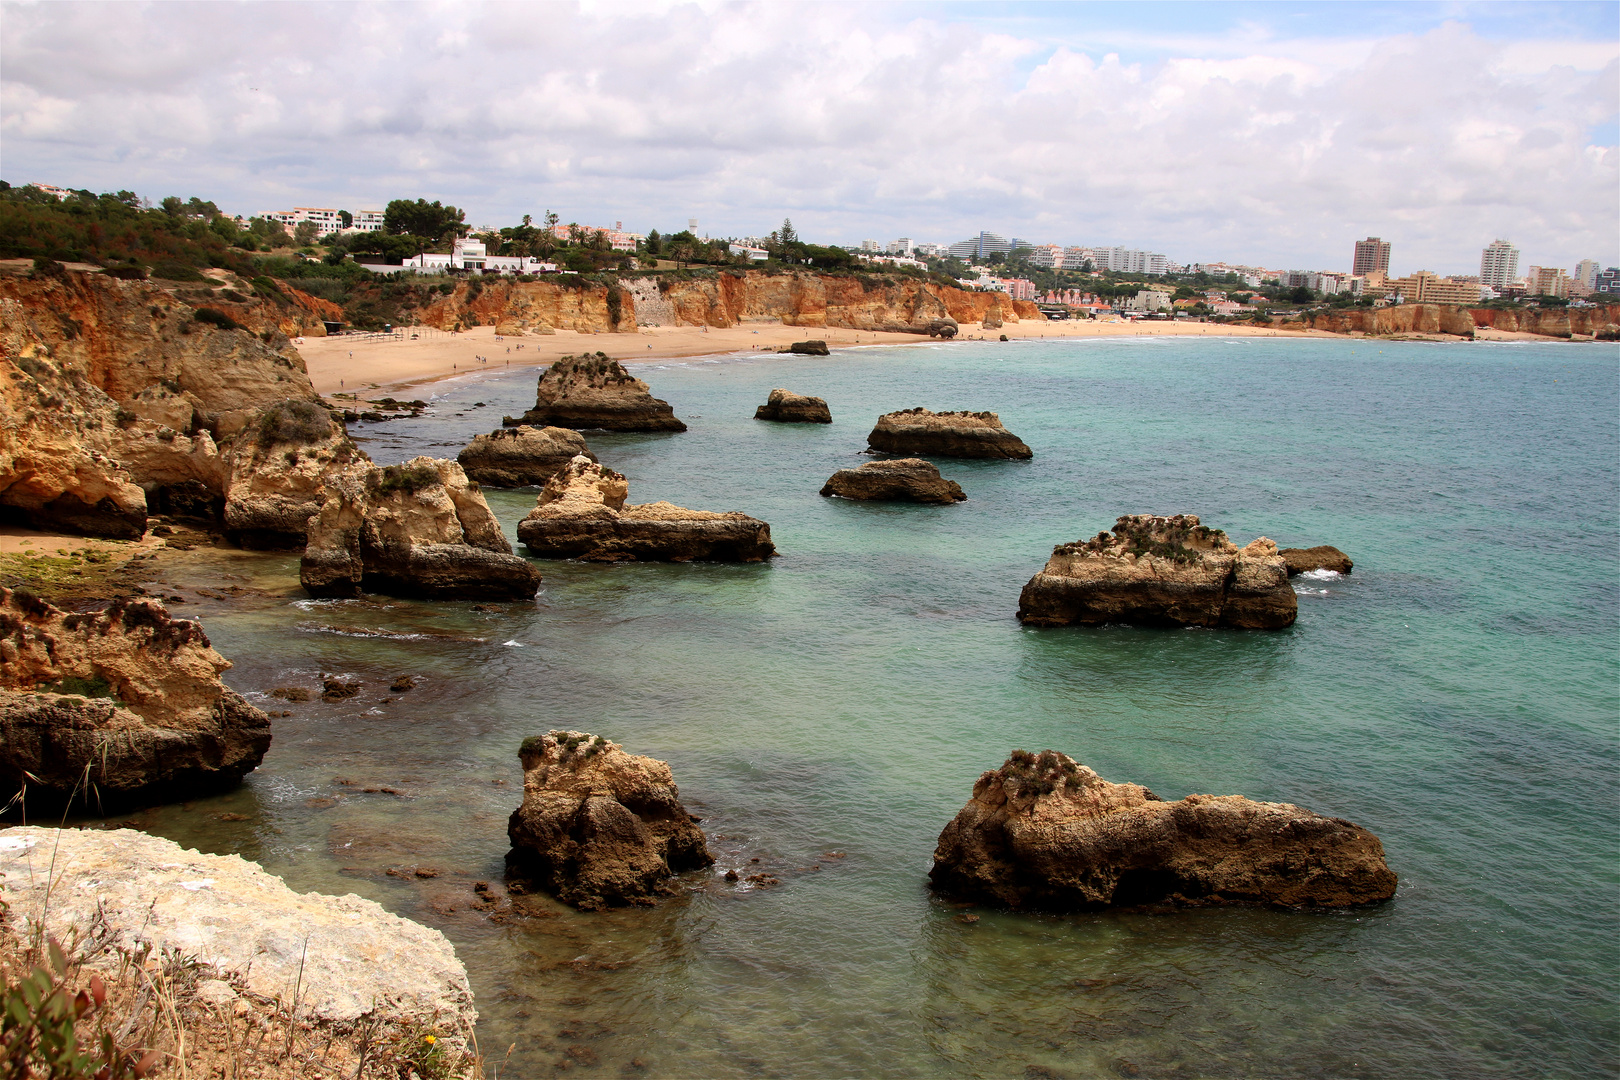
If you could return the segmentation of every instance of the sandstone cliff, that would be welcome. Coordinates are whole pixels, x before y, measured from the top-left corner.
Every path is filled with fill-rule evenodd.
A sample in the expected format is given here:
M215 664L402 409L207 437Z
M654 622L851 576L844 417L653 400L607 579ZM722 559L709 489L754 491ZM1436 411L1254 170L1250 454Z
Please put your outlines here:
M855 469L838 470L819 491L823 497L837 496L849 499L867 501L899 501L923 503L946 504L967 499L960 485L942 477L937 467L924 459L911 458L868 462Z
M502 418L506 426L525 425L620 431L686 431L686 425L677 418L667 402L653 397L647 384L628 373L621 364L601 353L562 357L539 377L535 407L518 419Z
M1397 886L1377 836L1346 820L1326 817L1287 803L1255 802L1241 796L1192 795L1166 803L1140 785L1110 783L1065 755L1048 750L1037 755L1016 750L1001 768L981 774L968 803L940 835L930 875L934 888L956 896L1009 907L1059 910L1146 905L1260 904L1294 908L1349 907L1389 900Z
M597 459L578 432L559 427L522 426L500 429L485 435L479 435L459 453L457 460L471 480L477 483L497 487L516 487L543 484L576 456L582 455L593 461Z
M172 619L162 605L152 600L117 600L103 612L70 615L27 594L0 588L0 787L6 799L26 782L31 792L62 797L76 790L90 802L179 792L183 796L235 782L258 765L270 743L270 719L219 680L231 664L213 650L201 627L193 621Z
M1459 307L1433 304L1403 304L1377 309L1354 308L1317 313L1307 323L1311 328L1336 333L1362 333L1375 336L1403 334L1445 334L1472 338L1479 327L1559 338L1616 332L1620 326L1620 304L1601 305L1589 308L1504 309Z
M1195 515L1172 516L1128 515L1118 518L1113 535L1103 532L1091 540L1057 546L1045 567L1026 584L1019 600L1018 619L1027 624L1042 626L1109 623L1273 629L1291 626L1297 617L1297 597L1288 581L1288 570L1274 543L1263 537L1240 549L1228 540L1225 533L1202 526Z
M557 731L525 740L520 752L524 774L523 802L509 820L509 837L514 849L508 858L511 875L532 880L565 902L587 911L628 904L649 904L673 891L665 884L673 874L713 864L696 818L683 807L668 764L653 758L630 755L606 739L581 732Z
M885 414L880 417L867 439L871 450L884 453L982 459L1029 459L1033 457L1031 449L1003 426L997 414L990 412L951 412L935 413L922 407Z

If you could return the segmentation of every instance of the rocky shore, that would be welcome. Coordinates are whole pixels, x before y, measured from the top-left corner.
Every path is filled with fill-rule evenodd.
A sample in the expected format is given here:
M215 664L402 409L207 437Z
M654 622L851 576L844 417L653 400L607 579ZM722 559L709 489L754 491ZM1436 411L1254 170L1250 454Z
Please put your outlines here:
M620 364L601 353L562 357L541 375L538 383L536 405L520 418L503 418L505 426L526 425L616 431L686 431L686 425L677 418L668 402L653 397L647 384L628 373Z
M832 475L819 493L825 497L834 496L861 501L892 501L947 504L967 499L960 485L942 477L937 467L925 460L916 457L868 462L855 469L842 469Z
M881 415L868 438L868 446L875 452L911 456L937 456L976 459L1029 459L1033 457L1031 449L1003 426L997 414L989 412L953 412L935 413L922 407Z
M597 458L589 449L583 436L570 429L553 426L538 428L526 425L500 429L485 435L479 435L459 453L457 460L469 479L477 484L505 488L541 485L576 456L584 456L593 461Z
M767 403L756 408L755 419L768 421L806 423L831 423L832 419L827 402L823 398L800 395L778 387L770 392Z
M1034 754L1016 750L1000 768L980 775L969 801L940 835L930 876L934 888L954 896L1018 909L1069 910L1116 906L1250 904L1297 908L1353 907L1387 900L1394 895L1398 879L1387 867L1379 838L1357 825L1285 803L1255 802L1241 796L1193 795L1168 803L1140 785L1112 783L1065 755L1049 750Z

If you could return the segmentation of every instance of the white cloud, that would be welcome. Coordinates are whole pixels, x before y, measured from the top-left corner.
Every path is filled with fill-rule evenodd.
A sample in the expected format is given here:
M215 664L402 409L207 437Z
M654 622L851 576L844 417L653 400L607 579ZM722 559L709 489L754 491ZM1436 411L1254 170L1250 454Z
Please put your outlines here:
M1230 258L1278 266L1341 267L1353 239L1373 232L1395 241L1395 269L1466 270L1493 236L1512 237L1530 262L1618 261L1620 156L1587 137L1619 113L1620 49L1613 41L1488 41L1458 22L1416 33L1287 39L1252 23L1201 38L1154 35L1151 25L1088 40L1085 26L978 25L945 6L920 19L910 7L670 5L7 5L0 49L0 126L6 179L208 197L246 213L292 203L378 206L388 198L420 195L463 204L480 224L556 208L566 219L668 228L695 216L720 235L766 231L788 214L808 237L846 242L867 237L954 240L981 227L1034 239L1147 245L1181 259Z

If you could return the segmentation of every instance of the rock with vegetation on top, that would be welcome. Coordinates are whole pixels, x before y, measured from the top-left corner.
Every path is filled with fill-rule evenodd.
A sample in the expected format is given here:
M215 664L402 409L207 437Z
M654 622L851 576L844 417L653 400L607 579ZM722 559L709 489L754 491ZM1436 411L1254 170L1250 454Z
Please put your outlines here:
M767 403L756 409L755 420L808 423L831 423L832 419L827 402L823 398L800 395L778 387L770 392Z
M739 512L719 513L689 510L663 501L640 505L625 505L629 486L623 476L580 455L550 479L538 498L538 505L518 524L518 538L533 555L549 558L580 558L598 561L693 561L756 562L775 555L769 524Z
M934 413L922 407L882 415L867 439L870 449L880 453L986 459L1028 459L1034 457L1030 448L1004 427L996 414L991 412L954 412Z
M508 488L543 484L574 457L582 455L592 460L596 458L577 431L555 426L540 428L525 425L500 429L485 435L478 435L458 456L458 461L470 480L483 485Z
M0 802L26 784L30 800L59 801L75 792L90 805L140 799L185 798L233 784L259 764L271 743L270 718L220 681L231 664L214 650L198 622L171 618L162 604L148 599L119 599L100 612L68 614L25 591L0 588Z
M1046 750L1038 754L1015 750L1001 768L980 775L970 800L940 835L930 876L934 889L954 896L1019 909L1063 910L1146 905L1262 904L1294 908L1344 908L1379 902L1393 897L1397 883L1378 838L1360 826L1285 803L1257 802L1241 796L1190 795L1178 801L1163 801L1141 785L1111 783L1062 753Z
M1118 519L1113 533L1056 547L1044 569L1025 584L1017 616L1025 624L1041 626L1112 623L1148 625L1278 629L1293 625L1297 615L1297 597L1287 579L1287 567L1271 540L1261 537L1240 550L1223 532L1200 525L1197 515L1157 516L1129 514Z
M531 563L515 555L477 486L469 482L458 463L420 456L403 464L380 468L368 462L357 463L327 483L325 502L310 528L309 542L300 565L300 580L312 597L353 597L363 591L429 599L528 600L537 592L541 576Z
M830 355L826 340L815 339L792 343L786 351L793 354L824 356Z
M1351 573L1354 564L1351 559L1337 548L1325 544L1307 549L1295 548L1280 549L1279 554L1285 561L1290 576L1308 572L1324 570L1342 574Z
M632 904L650 904L673 891L666 882L675 874L713 864L697 819L685 810L668 764L651 758L631 755L603 737L572 731L555 731L525 740L520 751L524 777L523 802L509 820L509 871L513 877L527 878L565 902L585 911Z
M555 426L576 429L600 429L612 431L685 431L687 426L674 415L669 403L653 397L646 383L630 375L620 364L600 352L561 358L542 374L538 382L536 406L518 419L504 418L505 425Z
M319 403L301 399L290 399L267 406L232 444L231 469L222 515L226 536L241 547L264 550L296 550L306 544L310 525L326 501L328 481L355 463L367 461L339 421Z
M835 473L821 490L820 495L867 501L902 501L946 504L967 499L961 488L956 482L943 478L935 465L918 457L868 462L855 469L842 469Z

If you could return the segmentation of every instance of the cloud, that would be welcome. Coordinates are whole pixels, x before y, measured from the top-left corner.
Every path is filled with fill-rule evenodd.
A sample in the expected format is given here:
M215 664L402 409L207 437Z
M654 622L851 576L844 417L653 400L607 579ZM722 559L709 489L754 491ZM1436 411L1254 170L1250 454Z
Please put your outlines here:
M1225 258L1282 267L1340 268L1354 239L1372 232L1395 242L1395 269L1466 270L1495 235L1513 238L1530 262L1618 261L1620 150L1592 143L1620 114L1620 47L1608 40L1489 39L1461 21L1381 36L1359 20L1354 37L1294 37L1248 22L1200 35L1154 35L1151 7L1137 8L1139 23L1092 35L1076 20L985 23L946 8L819 5L295 4L7 4L0 53L0 126L7 180L205 196L245 213L289 205L379 206L391 197L437 197L469 208L471 221L500 224L550 207L567 219L669 229L696 215L717 236L766 232L787 215L812 239L958 239L982 228L1044 241L1144 245L1182 260Z

